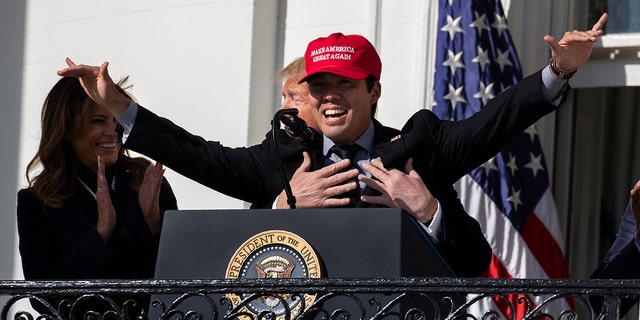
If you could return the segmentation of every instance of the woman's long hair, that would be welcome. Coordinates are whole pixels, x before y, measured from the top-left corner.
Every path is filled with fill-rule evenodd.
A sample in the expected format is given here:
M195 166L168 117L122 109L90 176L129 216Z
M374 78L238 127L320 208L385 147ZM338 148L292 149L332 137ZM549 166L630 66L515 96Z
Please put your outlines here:
M78 164L80 163L67 138L83 130L87 121L89 107L93 102L85 92L77 78L73 77L63 77L55 84L45 99L41 113L41 138L37 153L29 163L26 170L26 176L29 186L38 198L42 200L44 204L56 208L60 208L71 194L76 181L75 177ZM141 184L145 169L150 162L143 158L131 158L125 149L121 148L118 156L117 165L128 169L133 173L130 188L137 193ZM124 78L116 85L119 91L129 97L122 87L128 78ZM39 167L43 170L32 176ZM73 125L78 118L80 126Z

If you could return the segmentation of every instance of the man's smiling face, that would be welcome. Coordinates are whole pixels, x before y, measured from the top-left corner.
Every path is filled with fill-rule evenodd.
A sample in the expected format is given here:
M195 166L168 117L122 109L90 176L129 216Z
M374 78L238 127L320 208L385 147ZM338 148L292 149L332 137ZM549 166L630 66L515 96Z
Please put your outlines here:
M314 117L321 132L337 144L350 144L356 141L367 129L371 120L371 107L380 97L380 85L377 81L372 90L368 93L366 81L351 79L325 72L316 74L307 79L312 105L318 106L314 112Z

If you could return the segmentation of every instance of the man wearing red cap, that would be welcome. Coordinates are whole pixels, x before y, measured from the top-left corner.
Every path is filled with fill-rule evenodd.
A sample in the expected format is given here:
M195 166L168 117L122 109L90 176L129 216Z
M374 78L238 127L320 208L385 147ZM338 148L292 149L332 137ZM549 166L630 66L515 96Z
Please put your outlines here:
M517 134L557 108L567 89L567 79L588 60L591 50L591 45L602 32L601 28L607 19L606 13L590 31L566 33L559 43L550 35L544 38L551 45L553 60L548 67L524 79L517 85L493 99L474 117L458 122L442 121L429 110L422 110L412 116L401 132L383 126L373 118L377 102L381 94L381 62L374 47L362 36L337 33L309 42L305 55L307 76L300 80L308 82L313 105L319 106L314 115L317 125L324 136L323 153L327 158L326 163L337 160L332 151L336 147L357 145L357 153L349 157L362 168L359 180L371 189L364 188L360 200L367 202L401 207L411 213L421 223L441 226L434 228L446 234L429 233L446 262L461 275L467 264L474 260L488 263L491 254L477 222L465 213L453 185L458 179L496 154ZM390 174L386 167L403 168L408 161L406 172L413 173L413 166L432 196L439 200L437 204L415 198L409 202L391 198L392 191L403 190L387 183ZM326 177L314 172L306 172L304 163L291 180L291 187L299 194L322 195L321 183L312 183ZM344 199L328 198L317 202L314 206L326 206L328 201L336 202ZM370 194L370 189L382 191L384 196ZM281 206L284 193L278 198Z
M559 43L549 36L544 39L550 44L556 62L554 69L546 68L524 80L525 85L518 85L490 102L480 119L443 123L426 109L414 115L402 132L383 126L373 118L381 90L380 78L381 62L373 46L362 36L337 34L311 41L305 55L307 76L301 80L308 82L315 121L323 135L322 148L310 148L278 131L280 141L279 150L286 167L299 169L286 173L300 207L331 207L351 203L356 206L367 206L371 203L404 208L424 224L438 250L458 276L471 277L481 274L488 266L491 252L476 221L466 214L451 185L456 177L462 176L466 167L493 155L485 149L487 145L499 145L524 122L531 123L556 108L548 102L555 101L566 88L565 76L586 63L596 37L602 34L600 21L593 30L568 32ZM100 67L76 65L68 59L69 68L59 71L58 75L79 77L91 98L111 111L125 129L127 147L155 159L182 174L223 193L262 206L271 203L283 189L269 136L264 144L248 148L226 148L216 141L205 141L120 95L114 88L105 63ZM408 201L399 201L396 196L403 191L393 187L395 171L386 169L382 162L388 167L404 168L409 174L403 176L410 185L425 185L429 188ZM361 189L362 195L354 200L339 195L354 189ZM465 143L465 138L480 136L483 146ZM338 173L351 162L357 163L361 167ZM497 129L489 133L478 130L495 124ZM482 155L471 157L463 156L478 148ZM356 153L338 162L345 150ZM343 183L358 175L361 184L354 182ZM410 157L415 157L416 171L412 169ZM539 118L521 119L530 114ZM278 201L285 200L285 194L280 194ZM382 195L374 193L372 189L383 191ZM525 96L537 97L530 101ZM538 108L543 111L527 111Z

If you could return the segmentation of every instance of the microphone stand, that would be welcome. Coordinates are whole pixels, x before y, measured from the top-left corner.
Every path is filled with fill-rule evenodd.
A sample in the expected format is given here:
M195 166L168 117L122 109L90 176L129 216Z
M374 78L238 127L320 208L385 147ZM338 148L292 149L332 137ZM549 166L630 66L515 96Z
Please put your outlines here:
M272 140L276 161L277 168L284 187L284 190L287 197L287 203L291 209L296 209L296 204L295 206L296 201L295 197L292 192L290 184L288 180L285 176L284 169L284 165L281 160L278 145L278 136L277 131L280 126L280 118L285 114L297 114L299 110L292 108L290 109L281 109L276 112L271 123L272 125L271 132L272 130Z

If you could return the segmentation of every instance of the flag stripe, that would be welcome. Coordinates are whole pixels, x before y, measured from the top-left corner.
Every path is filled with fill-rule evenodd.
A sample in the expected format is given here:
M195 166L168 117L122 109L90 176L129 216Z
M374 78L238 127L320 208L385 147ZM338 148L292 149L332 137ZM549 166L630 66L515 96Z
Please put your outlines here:
M549 235L553 237L555 241L558 245L558 249L561 251L563 258L564 256L564 240L562 237L563 232L562 231L557 214L548 214L551 213L556 213L557 211L556 205L550 190L547 188L543 196L534 209L534 212L538 218L547 230ZM564 262L564 258L562 259Z
M566 265L564 262L564 256L553 236L550 235L547 229L538 218L536 214L529 215L529 217L522 231L522 236L527 246L535 257L537 257L539 263L550 278L569 278L569 276Z
M483 277L500 278L529 278L544 279L549 278L537 259L532 258L533 256L521 234L514 228L512 222L500 212L491 198L483 190L476 180L466 175L456 183L456 187L460 192L460 197L469 214L479 221L483 230L493 249L493 255L491 265ZM484 301L473 306L469 311L473 314L479 315L490 309L499 310L507 319L511 313L503 302L498 303L501 299L492 299L491 303ZM548 306L546 311L556 315L563 311L572 308L573 303L569 298L556 301ZM541 303L547 296L528 296L534 305ZM521 318L525 310L514 304L516 308L516 319ZM550 261L560 267L564 266L564 257L557 261ZM504 297L513 303L517 303L517 299L510 295Z
M549 180L540 141L533 126L524 132L514 137L513 141L492 159L463 178L456 184L462 202L469 214L478 220L488 241L493 249L493 258L487 276L505 278L569 278L564 256L564 243L553 198L549 190ZM440 0L434 87L434 103L433 110L441 119L454 120L463 120L478 112L493 97L519 81L523 77L519 61L508 30L505 15L499 0ZM559 299L544 308L549 314L559 317L559 312L568 309L571 301ZM504 316L510 317L512 312L505 300L497 299L482 299L482 303L496 306ZM526 310L510 296L515 318L522 318ZM539 305L543 296L529 297L531 302Z
M488 195L484 193L482 188L474 179L469 176L465 176L456 183L456 187L459 191L461 200L468 213L479 222L488 241L493 249L493 253L503 265L508 274L515 278L549 278L537 259L534 258L533 254L529 249L525 241L509 219L502 213Z
M511 310L504 300L497 297L492 297L493 302L497 308L502 313L505 318L510 319L517 315L522 315L526 313L526 308L525 304L518 303L518 299L523 295L517 294L507 294L503 297L510 302L511 306L515 307L515 316L511 311ZM493 254L492 259L490 267L487 272L482 276L488 278L512 278L511 276L504 267L499 259ZM484 307L491 307L489 305Z

